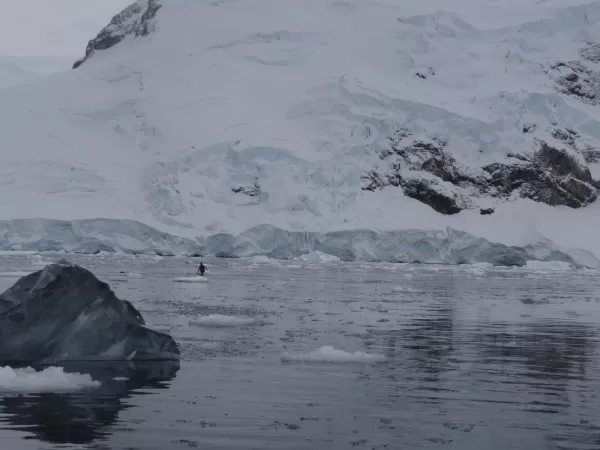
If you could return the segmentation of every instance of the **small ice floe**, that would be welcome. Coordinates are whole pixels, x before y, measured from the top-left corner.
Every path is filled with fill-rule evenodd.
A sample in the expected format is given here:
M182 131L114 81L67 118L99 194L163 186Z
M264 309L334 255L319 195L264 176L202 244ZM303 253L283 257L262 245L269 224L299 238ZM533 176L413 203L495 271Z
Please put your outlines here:
M360 351L356 351L352 353L343 350L337 349L332 346L323 346L313 351L302 354L291 354L286 352L281 356L282 361L291 362L310 362L333 363L368 363L381 362L386 360L386 356L379 354L372 354Z
M301 255L299 259L306 262L317 263L323 263L340 262L341 260L339 257L318 251L315 251L310 253Z
M14 368L7 366L5 367L0 367L0 392L33 393L60 392L81 390L82 389L99 387L101 383L92 379L89 374L73 373L66 373L62 367L49 367L41 371L37 371L32 368Z
M174 278L173 282L186 283L207 283L209 279L205 276L189 276L187 277L180 277Z
M231 316L216 314L210 314L212 315L200 316L189 321L190 325L198 326L211 327L232 327L255 324L256 322L254 318L242 316Z

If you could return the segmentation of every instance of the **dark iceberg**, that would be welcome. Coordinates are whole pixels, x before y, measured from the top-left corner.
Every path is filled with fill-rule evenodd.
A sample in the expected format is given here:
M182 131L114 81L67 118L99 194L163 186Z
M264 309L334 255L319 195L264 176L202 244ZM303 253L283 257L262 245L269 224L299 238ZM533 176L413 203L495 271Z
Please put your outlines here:
M0 362L54 364L58 362L101 360L106 361L139 360L152 361L179 360L179 349L172 337L145 327L144 319L130 302L117 298L109 285L99 280L88 270L64 260L21 278L10 288L0 295Z

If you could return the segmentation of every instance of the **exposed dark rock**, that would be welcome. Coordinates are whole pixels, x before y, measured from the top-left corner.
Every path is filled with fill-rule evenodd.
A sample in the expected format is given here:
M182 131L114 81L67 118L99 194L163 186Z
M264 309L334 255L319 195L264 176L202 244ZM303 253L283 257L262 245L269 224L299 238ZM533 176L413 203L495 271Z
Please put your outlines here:
M499 195L509 196L517 189L521 197L527 198L553 206L565 205L574 208L582 207L597 200L597 191L588 168L581 166L565 149L557 149L541 141L539 150L535 153L533 161L519 164L510 164L494 163L482 168L492 175L491 183L497 190Z
M179 360L179 349L171 336L146 328L144 320L131 303L118 299L107 284L97 279L90 271L62 260L21 278L9 289L0 295L0 361L16 363L53 363L65 361L94 360Z
M600 149L595 149L589 146L582 150L582 154L585 160L588 164L591 164L600 163Z
M466 208L477 207L472 198L483 196L508 199L515 191L522 197L527 198L553 206L564 205L575 209L596 201L600 182L594 181L588 168L583 161L600 159L600 152L588 148L587 152L578 150L576 139L580 136L573 130L552 129L552 136L570 146L572 150L553 147L541 139L536 140L538 148L531 158L517 153L510 153L506 156L518 161L492 163L479 169L468 169L460 165L445 148L448 143L434 139L413 140L411 133L402 128L390 141L392 145L379 153L380 160L389 161L388 169L373 169L363 176L363 190L372 191L389 186L401 187L406 195L423 202L442 214L455 214ZM434 176L420 176L413 172L425 172ZM585 157L578 160L577 153Z
M536 125L534 124L527 124L529 125L524 125L522 129L523 134L528 133L535 131L536 127Z
M600 43L591 43L587 48L579 50L580 56L585 60L589 61L593 63L600 63Z
M579 137L579 135L576 131L568 129L563 130L559 128L555 128L551 133L552 137L561 141L571 146L575 146L575 139Z
M600 149L594 148L588 145L581 145L578 141L580 135L575 130L565 129L564 130L557 128L552 131L551 136L565 143L575 151L582 155L586 163L591 164L600 162Z
M481 177L486 177L486 173L475 175L468 173L465 169L458 165L454 157L443 149L448 143L439 139L412 139L413 134L405 129L400 129L390 140L391 144L389 149L383 149L378 156L383 160L391 160L388 171L383 175L373 169L362 178L364 182L363 189L371 191L388 186L402 187L406 195L430 206L435 210L443 214L456 214L467 207L468 202L453 190L453 186L470 188L475 185L485 185ZM412 176L408 178L402 174L404 169L411 171L421 171L434 175L438 179L422 179Z
M486 208L484 209L480 209L480 214L483 215L490 215L494 213L495 211L495 209L493 208Z
M232 188L232 192L245 194L249 196L254 197L258 196L260 193L260 186L256 183L252 186L240 186Z
M509 153L505 156L507 156L507 158L515 158L521 161L525 161L526 163L530 159L523 155L514 153Z
M576 97L582 101L593 105L600 104L600 73L587 67L579 61L569 61L567 62L560 62L552 66L550 75L554 78L558 86L559 91L565 94Z
M436 188L436 182L429 180L421 180L411 179L403 183L404 191L406 195L430 206L436 211L443 214L448 215L456 214L463 210L464 206L460 204L460 200L453 196Z
M137 0L118 14L114 16L108 25L93 39L88 43L85 56L74 63L73 69L77 68L91 57L96 51L110 48L122 41L125 37L130 35L136 37L146 36L153 31L154 23L153 19L158 11L161 7L160 0Z

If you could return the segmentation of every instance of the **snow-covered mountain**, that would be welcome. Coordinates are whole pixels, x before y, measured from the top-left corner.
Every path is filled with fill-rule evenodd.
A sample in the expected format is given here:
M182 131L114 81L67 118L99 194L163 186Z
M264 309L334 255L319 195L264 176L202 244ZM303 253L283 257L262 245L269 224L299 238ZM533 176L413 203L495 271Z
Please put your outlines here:
M0 55L0 88L4 88L20 84L30 83L40 77L68 70L69 67L67 58L55 57L12 57Z
M104 248L142 250L176 234L185 248L230 255L266 253L287 256L316 249L347 258L454 262L489 261L497 263L535 259L565 259L592 266L600 265L600 240L596 239L600 216L600 2L553 0L480 0L403 2L344 0L216 0L139 0L119 14L88 45L84 55L69 73L0 91L0 134L3 138L0 204L0 219L54 219L66 222L0 223L0 244L5 248L63 246L80 251Z

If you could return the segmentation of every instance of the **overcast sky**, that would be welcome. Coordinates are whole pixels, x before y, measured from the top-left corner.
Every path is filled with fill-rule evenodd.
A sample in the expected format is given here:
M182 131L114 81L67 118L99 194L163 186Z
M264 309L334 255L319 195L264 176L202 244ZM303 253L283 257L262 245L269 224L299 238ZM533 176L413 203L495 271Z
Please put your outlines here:
M109 22L112 17L134 0L0 0L0 55L11 56L59 56L78 57L84 54L87 43L93 37Z

